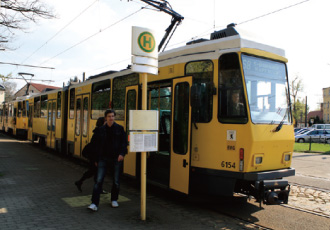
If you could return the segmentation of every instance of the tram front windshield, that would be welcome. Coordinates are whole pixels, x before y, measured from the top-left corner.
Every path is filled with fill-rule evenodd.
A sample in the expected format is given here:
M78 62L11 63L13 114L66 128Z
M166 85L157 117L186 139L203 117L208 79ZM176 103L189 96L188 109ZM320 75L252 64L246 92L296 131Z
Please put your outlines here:
M242 60L248 99L251 115L252 122L256 124L277 124L282 123L287 124L291 122L290 110L288 104L289 103L288 96L288 85L286 75L286 67L284 63L274 61L257 57L242 54Z

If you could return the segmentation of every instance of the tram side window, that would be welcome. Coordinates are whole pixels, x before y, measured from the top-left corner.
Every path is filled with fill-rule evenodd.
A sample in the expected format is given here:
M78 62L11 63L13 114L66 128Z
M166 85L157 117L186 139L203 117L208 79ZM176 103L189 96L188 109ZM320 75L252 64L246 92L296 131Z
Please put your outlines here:
M27 109L26 109L28 101L27 103L27 101L23 101L22 104L22 116L25 117L27 116L26 111L27 113Z
M8 109L8 105L5 105L4 108L4 113L6 114L4 114L6 118L6 122L8 122L8 116L9 112Z
M153 110L158 110L159 112L159 151L163 155L170 155L170 144L171 122L171 111L172 107L171 96L172 92L171 87L166 84L162 86L160 85L156 87L151 88L149 92L150 92L150 97L147 98L151 100L147 102L150 104L150 109Z
M125 111L125 97L126 87L128 86L137 85L139 81L139 75L134 73L129 75L123 76L118 77L113 80L113 93L112 97L113 103L113 109L116 110L116 120L124 120Z
M21 117L22 115L22 102L18 102L18 117Z
M75 89L73 88L74 89L70 89L70 98L69 113L69 118L72 119L74 118L74 112L75 96Z
M47 103L48 99L47 95L42 95L44 96L41 96L40 112L41 115L39 116L42 118L46 118L47 116Z
M244 91L241 72L240 67L239 58L236 53L230 53L224 54L219 58L219 84L218 113L218 120L223 123L233 123L242 124L247 123L247 119L246 104L244 95Z
M57 118L61 118L61 98L62 92L58 92L57 99L57 113L56 114Z
M99 82L93 83L92 88L92 98L91 102L92 112L92 119L98 119L99 117L103 117L104 115L105 110L111 107L110 102L110 94L111 84L110 79Z
M12 109L11 104L8 104L8 117L12 117Z
M195 95L198 99L197 100L192 108L192 115L194 122L210 122L212 118L213 93L214 84L213 83L213 70L214 72L213 62L209 60L202 61L196 61L188 63L185 68L185 76L193 76L193 85L192 89L194 89Z
M188 149L188 145L189 113L189 103L186 102L189 101L189 85L186 81L181 83L178 83L175 87L174 109L173 114L174 112L173 127L173 149L175 153L185 155Z
M28 107L27 105L28 116L27 114L28 118L28 127L32 127L33 120L32 113L33 108L33 104L29 105L29 102L27 102Z
M36 118L40 117L40 97L36 97L35 99L34 97L34 117Z
M9 110L10 108L9 112L9 116L11 117L15 116L13 114L14 111L13 110L13 104L9 104Z

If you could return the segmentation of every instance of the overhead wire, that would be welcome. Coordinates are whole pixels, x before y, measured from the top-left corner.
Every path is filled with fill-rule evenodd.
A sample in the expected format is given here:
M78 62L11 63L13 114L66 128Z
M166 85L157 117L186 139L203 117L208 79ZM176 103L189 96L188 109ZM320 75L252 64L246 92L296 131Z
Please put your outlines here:
M119 20L112 24L108 26L103 29L101 29L97 32L93 34L79 42L73 45L61 52L50 58L46 60L39 65L41 65L59 56L75 47L81 44L86 41L110 28L115 25L121 22L137 13L143 9L144 8L142 8L138 10Z
M311 0L305 0L282 8L276 10L259 16L243 21L239 23L236 24L238 25L242 25L242 24L250 22L264 17L268 16L272 14L274 14L287 9L294 7L307 2ZM200 35L195 36L196 38L201 37L202 37L209 34L210 32L210 31L225 27L224 25L220 26L216 26L218 27L213 26L213 28L210 28L199 34ZM169 47L172 47L177 45L189 41L187 40L174 44Z
M256 20L260 18L268 16L272 14L277 13L284 10L291 8L296 6L307 2L311 0L305 0L300 2L299 2L288 6L274 11L261 15L251 19L249 19L245 21L239 23L236 25L239 25L252 21Z
M142 7L142 8L125 17L118 21L93 34L72 46L59 53L43 62L39 65L41 65L59 56L75 47L88 40L100 33L108 29L122 21L132 16L137 13L143 9L146 9L146 7ZM296 6L307 2L311 0L305 0L288 6L256 17L237 23L237 25L239 25L253 21L279 12ZM94 4L99 0L96 0L89 6L85 9L78 15L59 31L34 52L27 58L21 63L23 63L32 56L50 41L54 38L68 26ZM214 27L209 29L202 34L195 36L198 37L205 36L207 31L211 31L210 30L219 28L220 27L215 28L215 24L212 26ZM184 41L180 42L170 46L171 47L184 42ZM96 68L99 69L106 67L105 65L104 67ZM111 65L106 65L108 66L115 65L113 64L109 64ZM123 62L121 61L119 62L115 62L118 63ZM138 2L132 1L136 3Z
M82 11L68 23L57 32L43 44L38 48L29 56L20 63L22 64L35 54L37 52L49 42L53 39L59 34L66 28L71 24L78 18L83 14L91 7L97 2L100 0L95 0L95 1Z

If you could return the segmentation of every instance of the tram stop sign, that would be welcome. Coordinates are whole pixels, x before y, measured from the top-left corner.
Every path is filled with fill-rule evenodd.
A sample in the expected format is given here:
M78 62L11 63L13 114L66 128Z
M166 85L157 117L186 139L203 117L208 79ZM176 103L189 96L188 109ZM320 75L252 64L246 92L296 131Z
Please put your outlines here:
M132 29L132 71L134 72L149 73L157 75L158 73L158 46L156 42L154 34L156 34L151 30L146 28L138 27L133 26Z

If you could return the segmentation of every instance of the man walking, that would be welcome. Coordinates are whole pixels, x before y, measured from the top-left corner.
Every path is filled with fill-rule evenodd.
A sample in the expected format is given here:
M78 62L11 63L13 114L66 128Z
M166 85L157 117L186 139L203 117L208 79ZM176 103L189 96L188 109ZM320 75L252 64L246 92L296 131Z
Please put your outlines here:
M110 168L112 172L112 176L113 182L111 193L111 203L112 207L116 208L119 206L117 200L118 200L120 183L120 176L122 171L123 161L124 157L127 152L127 144L126 135L123 127L115 122L115 118L116 114L114 110L109 109L105 111L105 118L106 124L98 129L94 134L96 139L97 146L96 149L98 156L98 168L96 181L93 188L92 200L92 204L87 207L93 211L97 211L102 190L102 186L107 169Z

